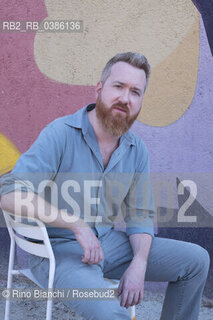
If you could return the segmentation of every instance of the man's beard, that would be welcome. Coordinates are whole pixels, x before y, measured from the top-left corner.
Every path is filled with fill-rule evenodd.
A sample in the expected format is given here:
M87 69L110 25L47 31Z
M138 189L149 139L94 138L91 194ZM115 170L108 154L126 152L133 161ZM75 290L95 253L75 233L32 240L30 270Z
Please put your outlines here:
M130 116L130 112L128 107L126 105L119 102L114 104L109 108L103 103L99 93L99 95L96 102L96 113L97 117L108 132L115 136L120 136L127 132L132 125L133 123L136 119L140 111L140 109L136 115ZM118 108L123 110L126 112L115 112L112 110L116 108Z

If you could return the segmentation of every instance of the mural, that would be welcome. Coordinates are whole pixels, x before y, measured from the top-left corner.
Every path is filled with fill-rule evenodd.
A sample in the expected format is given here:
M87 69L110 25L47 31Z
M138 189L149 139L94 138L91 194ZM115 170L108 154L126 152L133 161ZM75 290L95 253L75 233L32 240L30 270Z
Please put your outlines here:
M7 139L4 135L0 133L0 175L1 175L11 170L14 166L20 155L20 153L16 147L12 144L10 140Z
M94 101L94 86L99 78L102 67L109 58L116 53L128 50L143 52L150 60L152 67L152 74L142 110L132 130L144 140L150 152L152 176L157 195L159 191L156 180L163 179L169 183L172 200L168 203L166 196L160 197L156 204L160 215L171 213L177 217L180 207L186 202L188 193L178 194L179 183L184 180L191 181L197 187L196 201L188 209L186 215L200 217L204 215L211 227L213 200L211 196L213 171L213 115L212 111L213 83L213 48L212 19L213 1L189 0L137 1L108 1L100 2L95 0L79 5L79 1L36 0L36 4L30 0L15 1L11 0L1 5L0 20L19 21L35 21L75 19L83 20L83 33L48 33L0 31L1 45L0 64L0 175L11 170L20 154L28 149L44 126L56 118L74 112L86 104ZM205 245L213 258L213 251L211 232L199 231L196 235L183 228L181 232L170 228L179 226L172 224L172 218L164 229L159 229L160 235L194 240ZM198 226L207 228L206 224Z
M62 4L55 0L45 0L48 15L47 19L66 19L70 17L83 20L84 26L84 32L71 34L63 33L37 33L35 39L35 58L38 66L42 72L52 79L65 83L84 85L95 85L100 76L104 63L117 52L128 51L142 52L149 58L153 71L150 83L150 87L145 97L143 109L139 117L140 121L149 125L160 126L170 124L179 118L187 109L194 95L198 66L199 42L199 21L196 9L191 2L184 0L178 1L174 0L152 1L150 7L150 1L145 0L129 2L109 0L105 2L93 1L81 3L77 1L64 0Z
M212 1L206 0L192 0L201 14L203 19L205 28L212 54L213 56L213 18L212 20L213 12L213 5Z

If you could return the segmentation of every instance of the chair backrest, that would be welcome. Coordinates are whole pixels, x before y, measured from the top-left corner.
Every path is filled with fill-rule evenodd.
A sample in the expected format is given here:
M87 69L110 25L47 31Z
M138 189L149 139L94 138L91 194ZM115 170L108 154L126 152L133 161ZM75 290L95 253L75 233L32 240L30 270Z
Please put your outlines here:
M22 249L27 252L41 257L45 257L51 259L49 260L54 260L54 256L45 224L41 221L37 219L33 218L22 218L4 210L2 210L4 215L11 241L15 241L16 244Z

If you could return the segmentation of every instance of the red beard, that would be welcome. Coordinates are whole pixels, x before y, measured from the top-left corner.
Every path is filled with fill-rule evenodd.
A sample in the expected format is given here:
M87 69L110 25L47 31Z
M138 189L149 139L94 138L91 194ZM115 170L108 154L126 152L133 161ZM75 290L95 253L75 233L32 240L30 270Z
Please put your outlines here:
M128 107L125 105L119 102L115 104L114 104L109 108L107 108L105 104L102 101L100 95L99 95L96 102L96 113L97 117L101 122L102 124L106 129L108 131L113 135L116 136L120 136L127 132L132 125L133 123L136 119L140 111L136 114L132 116L130 116L130 112ZM114 110L118 108L122 112L118 112Z

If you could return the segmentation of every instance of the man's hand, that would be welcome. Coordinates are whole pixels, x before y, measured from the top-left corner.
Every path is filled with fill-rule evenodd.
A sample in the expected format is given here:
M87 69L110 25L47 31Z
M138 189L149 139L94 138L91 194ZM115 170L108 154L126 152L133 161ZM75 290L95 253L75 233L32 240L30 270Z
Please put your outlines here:
M103 258L103 254L101 246L99 241L93 232L91 228L87 225L88 226L83 226L75 228L74 234L75 234L77 240L80 244L84 251L84 255L82 257L82 261L83 263L94 264L98 264Z
M140 259L133 259L130 265L125 272L122 277L118 288L118 296L121 296L121 300L120 305L123 306L127 308L130 306L136 305L140 303L143 300L144 283L146 268L146 262Z
M152 240L152 235L144 233L142 234L133 234L129 236L129 240L133 250L134 257L131 263L121 278L117 294L121 296L121 301L120 305L127 308L130 306L138 304L142 301L143 297L144 284L147 262Z

